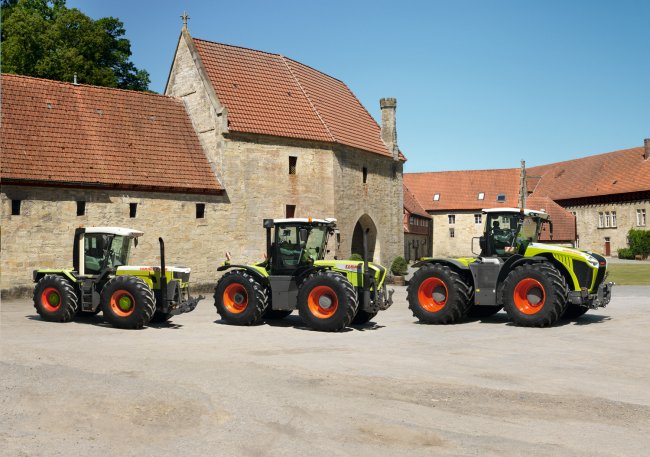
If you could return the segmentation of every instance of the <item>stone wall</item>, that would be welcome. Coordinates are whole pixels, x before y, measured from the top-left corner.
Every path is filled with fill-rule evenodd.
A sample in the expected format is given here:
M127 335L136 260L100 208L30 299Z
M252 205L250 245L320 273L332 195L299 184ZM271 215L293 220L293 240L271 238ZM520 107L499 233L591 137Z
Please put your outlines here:
M191 282L195 285L214 285L217 275L216 268L223 260L222 249L230 244L233 237L224 227L224 222L229 218L230 206L225 197L160 193L62 189L31 187L3 186L0 196L2 215L2 235L1 239L2 271L0 288L4 291L32 290L32 270L40 268L72 268L72 246L74 230L80 226L123 226L144 231L145 235L139 239L139 244L132 252L132 264L159 265L158 237L163 237L166 245L166 260L168 265L184 265L192 268ZM204 219L196 219L196 203L205 203ZM12 215L12 200L21 200L21 215ZM77 216L77 201L86 201L85 215ZM130 203L137 203L136 218L130 218Z
M402 164L388 157L347 148L338 148L336 152L336 160L334 164L334 193L336 212L341 232L341 256L346 257L351 254L352 237L355 225L366 214L374 224L370 231L376 230L377 235L373 260L389 267L395 257L402 256L404 251ZM363 168L367 167L367 181L363 182Z
M433 239L432 243L433 257L452 257L473 256L472 251L472 238L481 236L484 229L485 215L482 215L481 223L475 223L475 214L481 214L480 210L475 211L451 211L447 213L433 214ZM477 253L481 250L476 239L474 242L475 246L474 248ZM450 225L448 215L453 215L456 221ZM454 236L450 236L450 229L454 229Z
M632 202L603 204L567 206L566 209L575 213L579 248L601 253L605 253L605 237L610 239L610 254L616 257L618 249L627 247L627 233L631 228L638 229L650 230L650 200ZM617 227L599 227L599 212L612 212L616 211ZM637 225L637 209L645 209L647 222L645 227Z

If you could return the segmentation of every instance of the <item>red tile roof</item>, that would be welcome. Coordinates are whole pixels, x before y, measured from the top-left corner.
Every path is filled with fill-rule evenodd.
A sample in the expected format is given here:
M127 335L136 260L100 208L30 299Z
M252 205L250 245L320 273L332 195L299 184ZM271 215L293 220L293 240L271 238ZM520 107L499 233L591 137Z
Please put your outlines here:
M650 190L650 160L644 160L644 147L628 149L530 168L526 171L529 176L540 176L541 179L528 179L529 191L533 191L535 195L547 196L555 200L572 199L644 191Z
M182 101L169 97L148 93L60 82L15 75L1 74L2 103L1 145L2 151L1 177L4 183L15 182L128 188L195 193L219 193L222 189L206 158Z
M576 239L576 220L574 215L556 203L548 197L534 196L527 197L526 208L536 210L544 210L548 213L553 224L553 239L550 238L548 229L544 226L545 230L542 231L540 241L553 241L557 242L568 241L572 241Z
M192 40L219 100L228 110L229 130L233 132L251 133L336 143L391 157L392 155L381 139L379 126L351 91L343 82L300 63L280 55L192 38Z
M421 205L411 191L407 187L406 185L403 185L403 202L404 208L409 214L416 215L423 217L429 218L431 217Z
M517 207L519 191L519 169L498 169L496 170L477 170L438 172L414 173L405 173L403 177L404 183L415 196L417 200L426 211L465 210L477 210L502 206L507 207ZM504 194L506 198L505 202L497 202L497 194ZM484 199L479 201L478 197L480 192L484 193ZM433 200L435 194L439 194L439 200Z

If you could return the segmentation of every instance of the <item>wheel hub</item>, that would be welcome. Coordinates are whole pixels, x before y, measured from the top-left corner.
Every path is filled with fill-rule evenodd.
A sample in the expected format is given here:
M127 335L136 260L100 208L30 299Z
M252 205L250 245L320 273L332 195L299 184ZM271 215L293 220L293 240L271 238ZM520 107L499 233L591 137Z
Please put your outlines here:
M235 293L233 299L233 300L235 303L235 304L239 305L243 304L245 300L245 296L243 294L239 293Z
M324 309L328 309L332 306L333 302L333 300L329 297L325 295L321 295L318 300L318 303L320 307Z
M529 303L533 306L535 306L539 304L542 300L543 296L542 292L539 288L535 287L533 287L528 291L527 295L527 299Z

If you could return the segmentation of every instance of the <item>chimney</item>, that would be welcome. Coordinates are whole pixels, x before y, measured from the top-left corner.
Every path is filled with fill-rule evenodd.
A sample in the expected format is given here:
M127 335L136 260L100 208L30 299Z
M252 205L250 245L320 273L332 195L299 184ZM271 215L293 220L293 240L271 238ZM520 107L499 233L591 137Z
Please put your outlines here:
M395 98L382 98L380 101L381 114L382 118L381 129L381 137L388 149L392 153L394 161L399 159L399 153L397 143L396 120L396 108L397 102Z
M646 138L645 140L644 138L644 159L646 160L650 159L650 138Z

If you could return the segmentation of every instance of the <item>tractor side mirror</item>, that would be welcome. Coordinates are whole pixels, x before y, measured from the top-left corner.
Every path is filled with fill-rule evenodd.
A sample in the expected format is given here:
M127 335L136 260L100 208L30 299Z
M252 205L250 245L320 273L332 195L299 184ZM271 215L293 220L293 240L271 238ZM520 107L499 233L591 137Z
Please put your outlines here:
M476 237L472 239L472 253L478 255L478 254L474 252L474 239L478 238L479 240L479 246L482 252L485 252L486 250L486 240L484 236L480 236L482 237Z
M134 247L137 247L138 243L138 238L134 238Z

